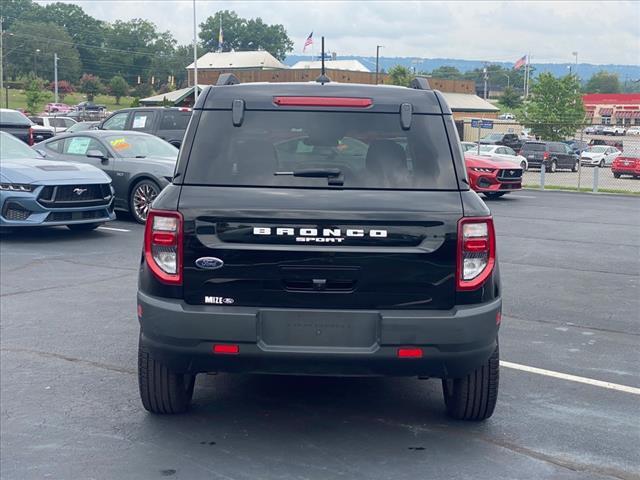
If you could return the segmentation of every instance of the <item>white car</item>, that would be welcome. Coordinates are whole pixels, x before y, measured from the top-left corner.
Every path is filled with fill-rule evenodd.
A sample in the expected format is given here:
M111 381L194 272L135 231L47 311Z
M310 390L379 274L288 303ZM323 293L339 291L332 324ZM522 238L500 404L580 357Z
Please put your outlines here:
M463 152L472 151L476 151L477 153L477 143L465 141L464 141L460 143L462 144L461 145Z
M633 127L629 127L626 132L626 135L640 135L640 126L631 126Z
M622 153L614 147L603 145L591 146L581 154L580 159L581 165L597 166L602 167L611 165L615 159Z
M603 132L603 135L614 135L612 136L621 135L625 135L626 131L624 127L622 126L612 125L608 125L603 128L602 134Z
M499 145L480 145L480 155L492 158L493 159L507 161L517 165L525 171L528 170L528 162L526 158L518 154L510 147ZM467 153L476 153L476 150L474 150Z
M66 130L77 123L76 121L71 118L59 116L30 116L29 118L36 124L40 126L49 128L53 130L54 134L64 133Z

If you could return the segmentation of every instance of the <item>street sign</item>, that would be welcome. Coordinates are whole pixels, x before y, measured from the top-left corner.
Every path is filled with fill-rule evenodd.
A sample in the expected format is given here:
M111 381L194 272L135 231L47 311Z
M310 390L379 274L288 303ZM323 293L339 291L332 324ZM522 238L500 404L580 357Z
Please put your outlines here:
M493 121L491 120L486 120L472 119L471 122L471 126L472 128L493 129Z

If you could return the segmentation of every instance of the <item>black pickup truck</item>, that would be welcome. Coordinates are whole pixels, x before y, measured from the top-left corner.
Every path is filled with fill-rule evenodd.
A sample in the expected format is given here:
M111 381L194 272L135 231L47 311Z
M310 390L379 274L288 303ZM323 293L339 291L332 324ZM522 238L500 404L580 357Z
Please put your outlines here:
M34 141L33 128L32 130L33 123L30 119L20 112L15 110L5 109L0 109L0 130L4 131L15 136L29 145L33 145Z
M498 332L501 320L501 294L493 220L487 207L470 187L452 113L442 94L430 88L426 79L416 79L411 88L333 83L324 78L308 83L237 84L231 76L222 75L218 85L206 88L197 102L179 157L173 182L157 197L147 219L140 267L137 312L141 328L138 355L139 390L144 408L155 413L177 413L188 409L197 373L222 372L355 376L385 375L441 378L448 414L457 419L482 420L492 416L497 398L499 369Z

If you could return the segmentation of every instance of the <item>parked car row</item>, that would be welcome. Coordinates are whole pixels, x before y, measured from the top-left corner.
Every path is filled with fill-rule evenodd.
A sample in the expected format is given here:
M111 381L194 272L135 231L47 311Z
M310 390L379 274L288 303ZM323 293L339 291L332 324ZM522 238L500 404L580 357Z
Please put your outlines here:
M622 125L609 125L601 124L599 125L591 125L585 128L583 131L586 134L597 135L609 135L613 136L634 135L640 135L640 126L634 126L626 127Z

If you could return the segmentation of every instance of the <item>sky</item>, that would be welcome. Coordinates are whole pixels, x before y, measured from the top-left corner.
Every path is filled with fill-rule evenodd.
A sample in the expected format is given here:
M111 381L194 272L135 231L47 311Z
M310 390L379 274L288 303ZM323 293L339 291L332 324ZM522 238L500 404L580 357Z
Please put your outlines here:
M640 1L454 1L444 2L410 1L340 1L336 0L314 1L224 1L196 0L196 16L198 24L219 10L235 10L241 17L250 18L261 17L267 24L282 23L295 45L294 54L301 54L304 41L312 30L318 52L321 34L326 37L326 50L342 55L375 56L376 45L382 45L381 56L392 57L449 58L494 61L513 61L530 52L532 62L562 63L576 61L573 52L578 52L579 63L640 65ZM152 21L162 30L169 30L180 43L190 43L193 38L193 0L66 0L81 6L88 14L105 21L125 20L143 18ZM54 0L39 0L42 5Z

